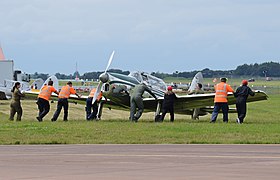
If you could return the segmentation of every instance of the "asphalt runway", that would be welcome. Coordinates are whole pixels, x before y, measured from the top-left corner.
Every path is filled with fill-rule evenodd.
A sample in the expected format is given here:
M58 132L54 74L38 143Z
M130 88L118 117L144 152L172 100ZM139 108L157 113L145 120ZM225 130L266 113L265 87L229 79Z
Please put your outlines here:
M71 180L94 179L110 180L115 179L129 180L156 179L167 180L172 179L213 179L218 180L223 179L247 179L245 180L255 179L280 180L280 145L22 145L16 146L12 145L10 146L0 146L0 179L7 180L22 179L26 180L59 179Z

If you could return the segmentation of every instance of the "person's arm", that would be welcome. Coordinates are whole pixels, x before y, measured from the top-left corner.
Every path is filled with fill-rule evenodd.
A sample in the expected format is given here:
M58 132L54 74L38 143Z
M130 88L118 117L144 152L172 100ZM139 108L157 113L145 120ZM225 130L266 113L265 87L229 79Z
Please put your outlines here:
M157 98L153 92L152 94L152 91L147 87L144 89L150 94L157 100Z
M80 97L82 96L77 93L74 94L79 98L82 98Z
M230 87L227 83L227 91L230 92L234 93L234 91L231 87L231 85Z
M248 89L248 93L252 96L256 95L255 94L255 92L251 90L252 89L248 87L249 91Z
M154 93L149 93L154 97L157 101L157 98Z
M234 92L234 97L238 97L238 94L240 90L240 88L237 88L236 92Z
M177 95L174 93L173 92L174 99L178 99Z
M59 95L59 93L52 85L52 92L53 92L58 95Z
M23 93L22 94L20 90L18 90L17 93L18 96L23 97L26 95Z
M70 94L74 94L79 98L81 98L81 94L80 96L73 87L71 87L70 92Z

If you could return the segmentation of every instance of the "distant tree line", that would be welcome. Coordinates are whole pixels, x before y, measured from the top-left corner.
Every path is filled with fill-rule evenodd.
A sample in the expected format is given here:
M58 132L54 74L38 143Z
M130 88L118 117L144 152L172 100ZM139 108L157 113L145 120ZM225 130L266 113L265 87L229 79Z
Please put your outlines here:
M249 64L251 65L246 64L238 66L235 70L228 70L224 71L220 70L211 70L208 68L206 68L200 71L182 72L175 72L171 74L158 72L153 72L152 75L153 75L160 78L171 77L177 77L192 78L198 72L202 72L203 76L203 77L207 78L220 77L224 76L229 77L235 76L236 77L244 76L261 77L280 77L280 64L276 62L267 62L260 64L254 63L256 64Z
M245 76L261 76L266 77L264 76L271 77L280 77L280 64L276 62L265 62L267 63L257 64L258 63L247 65L248 64L241 65L243 66L238 66L234 72L236 75Z
M97 71L99 72L87 72L81 75L77 71L72 74L67 75L65 74L58 73L54 74L58 79L75 79L77 76L80 79L87 79L91 80L91 79L95 80L99 78L99 75L103 73L104 72ZM47 74L35 72L34 74L31 74L31 78L35 79L39 78L43 78L41 79L46 80L48 78L49 74ZM124 71L117 69L111 69L107 71L109 72L116 73L127 75L131 72L128 71Z
M166 77L178 77L191 78L198 72L202 72L203 76L206 78L220 77L224 76L229 77L235 76L237 77L241 76L264 77L280 77L280 64L276 62L264 62L266 63L256 64L258 63L252 64L246 64L238 66L235 70L211 70L208 68L206 68L200 71L196 70L197 71L185 72L179 72L177 71L173 73L152 72L151 74L159 78L163 79ZM87 72L82 75L80 75L77 71L72 74L67 75L65 74L57 73L55 74L58 79L74 79L77 77L76 76L81 79L91 79L95 80L98 79L100 74L104 72L99 71L95 72ZM37 78L41 78L45 80L50 75L48 74L47 74L35 72L35 73L30 76L35 79ZM119 69L110 69L108 72L124 74L125 75L127 75L131 72L127 71L123 71Z

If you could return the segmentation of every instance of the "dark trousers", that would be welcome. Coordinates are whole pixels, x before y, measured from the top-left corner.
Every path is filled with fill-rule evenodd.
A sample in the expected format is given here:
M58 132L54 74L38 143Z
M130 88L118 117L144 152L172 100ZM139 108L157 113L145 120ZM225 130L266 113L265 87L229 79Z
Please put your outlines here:
M63 120L66 121L67 121L68 115L68 106L69 108L68 99L66 98L62 98L58 99L57 109L54 114L52 120L52 121L56 121L59 116L59 115L61 111L63 106L64 111L64 115Z
M22 108L20 102L12 102L10 105L10 118L8 119L13 120L14 120L14 116L16 112L17 114L17 119L15 120L20 121L21 121L22 113Z
M87 98L86 103L86 119L89 120L98 118L96 117L98 110L98 108L97 101L94 102L94 104L92 104L92 100L93 98L91 97L89 98Z
M174 107L172 106L166 106L168 107L163 107L162 112L162 116L161 114L160 120L163 121L167 112L171 113L170 114L170 121L173 122L174 120Z
M228 112L229 106L228 108L228 103L215 103L214 108L211 119L211 121L215 122L217 118L218 114L220 110L221 109L222 109L223 115L223 120L224 122L228 122Z
M240 123L243 123L244 119L246 115L246 109L247 109L246 105L246 101L240 101L242 102L237 102L236 105L238 116L238 117L240 121Z
M46 116L45 115L49 112L50 108L50 106L49 101L42 98L38 98L37 103L39 111L39 113L38 117L42 119L44 119L42 118Z

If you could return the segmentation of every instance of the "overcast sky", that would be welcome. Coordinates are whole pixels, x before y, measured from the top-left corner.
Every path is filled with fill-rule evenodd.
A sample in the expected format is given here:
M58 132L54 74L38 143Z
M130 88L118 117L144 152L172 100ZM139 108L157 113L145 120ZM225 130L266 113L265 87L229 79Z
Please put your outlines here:
M57 72L69 74L74 72L77 61L79 73L104 70L111 52L115 50L115 56L111 68L117 68L125 70L139 70L149 72L155 71L166 72L201 70L205 68L224 70L234 69L239 65L272 61L279 62L280 56L280 0L275 0L0 0L0 15L1 19L0 40L6 59L13 59L17 68L29 73L40 72L52 74Z

